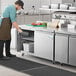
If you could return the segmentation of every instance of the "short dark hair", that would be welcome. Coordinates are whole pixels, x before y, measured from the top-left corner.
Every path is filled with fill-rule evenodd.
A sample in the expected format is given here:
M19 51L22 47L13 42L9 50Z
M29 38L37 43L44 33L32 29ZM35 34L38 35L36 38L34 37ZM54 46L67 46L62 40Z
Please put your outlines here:
M14 3L17 4L20 6L21 6L22 9L24 9L23 6L24 6L24 2L22 0L18 0Z

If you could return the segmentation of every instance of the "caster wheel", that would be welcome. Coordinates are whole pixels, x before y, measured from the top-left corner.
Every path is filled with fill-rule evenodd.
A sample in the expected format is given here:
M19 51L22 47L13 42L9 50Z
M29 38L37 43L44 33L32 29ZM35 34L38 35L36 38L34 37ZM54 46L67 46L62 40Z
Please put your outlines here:
M61 63L61 67L62 66L65 64Z
M52 63L55 64L55 62Z

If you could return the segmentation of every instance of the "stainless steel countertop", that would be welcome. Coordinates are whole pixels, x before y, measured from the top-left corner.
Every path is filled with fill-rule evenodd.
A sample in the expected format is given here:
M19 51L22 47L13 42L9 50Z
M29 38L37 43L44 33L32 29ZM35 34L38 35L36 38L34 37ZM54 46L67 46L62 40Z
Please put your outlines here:
M76 29L70 28L57 28L59 29L55 28L51 28L41 27L35 27L23 25L19 25L20 28L26 30L39 31L52 32L64 34L69 35L67 34L72 35L76 35Z

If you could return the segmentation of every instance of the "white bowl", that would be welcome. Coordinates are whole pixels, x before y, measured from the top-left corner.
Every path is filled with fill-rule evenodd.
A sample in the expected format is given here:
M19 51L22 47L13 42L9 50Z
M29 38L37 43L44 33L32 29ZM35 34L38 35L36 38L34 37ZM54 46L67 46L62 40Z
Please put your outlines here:
M68 6L69 5L64 4L60 4L60 9L62 9L67 10Z
M76 7L69 7L69 10L76 10Z
M58 4L51 4L51 9L58 9Z

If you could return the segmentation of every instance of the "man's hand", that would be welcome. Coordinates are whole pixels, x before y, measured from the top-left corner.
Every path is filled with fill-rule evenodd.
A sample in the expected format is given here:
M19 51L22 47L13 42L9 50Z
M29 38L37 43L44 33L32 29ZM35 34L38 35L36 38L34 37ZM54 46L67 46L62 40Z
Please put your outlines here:
M17 23L18 22L14 22L12 23L15 28L16 28L19 33L22 33L23 32L19 27Z
M18 32L20 33L24 32L20 29L18 29Z

